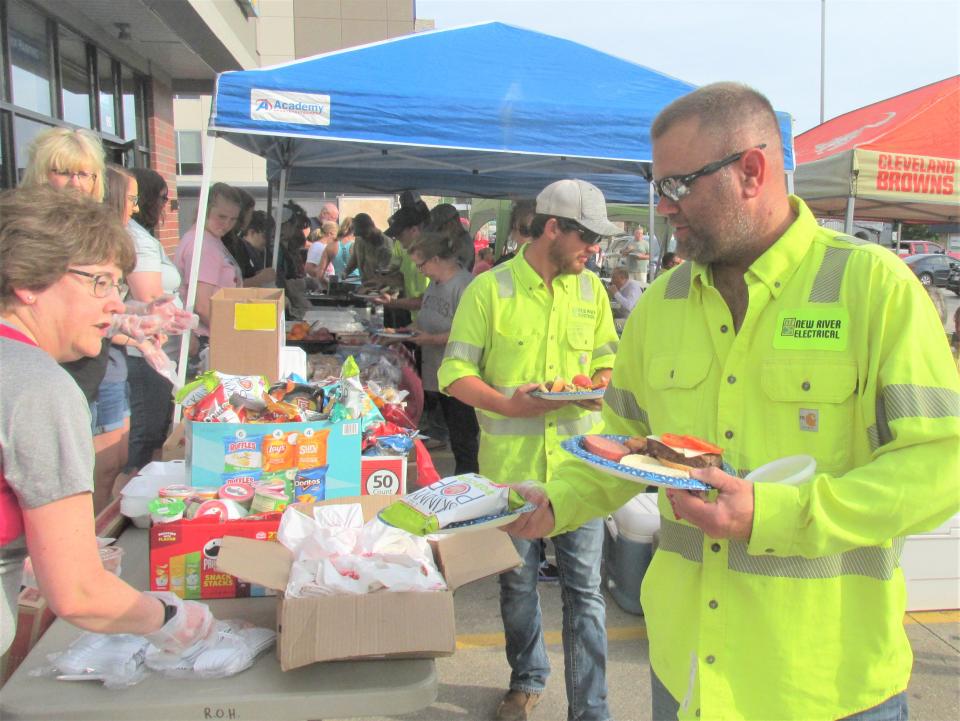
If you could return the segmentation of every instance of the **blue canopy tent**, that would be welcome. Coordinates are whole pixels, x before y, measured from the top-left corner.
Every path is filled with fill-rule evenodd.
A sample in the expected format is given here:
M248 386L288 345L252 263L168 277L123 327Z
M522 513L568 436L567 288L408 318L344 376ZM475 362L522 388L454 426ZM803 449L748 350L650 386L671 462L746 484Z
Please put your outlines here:
M598 185L609 201L649 204L652 222L654 194L649 184L652 160L650 128L657 113L670 102L696 87L645 67L564 39L496 22L411 35L267 68L223 73L218 76L209 127L197 224L203 223L213 158L213 137L219 136L268 160L268 178L279 185L281 207L287 190L389 193L410 189L426 194L508 198L535 196L543 187L560 178L579 177ZM793 169L791 118L781 113L786 168ZM192 307L195 295L192 282L187 302Z

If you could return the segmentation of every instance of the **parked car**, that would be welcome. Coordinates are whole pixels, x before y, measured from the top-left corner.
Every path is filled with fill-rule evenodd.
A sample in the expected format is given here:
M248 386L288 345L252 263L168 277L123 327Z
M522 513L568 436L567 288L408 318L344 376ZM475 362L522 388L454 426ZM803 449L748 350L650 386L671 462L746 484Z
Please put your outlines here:
M947 282L946 288L952 291L957 295L960 296L960 265L952 269Z
M928 253L909 256L903 259L904 261L918 277L922 284L926 286L947 287L952 272L960 268L960 264L943 254Z
M933 241L919 240L903 240L898 247L895 242L890 248L902 258L920 254L946 254L946 249L941 245Z

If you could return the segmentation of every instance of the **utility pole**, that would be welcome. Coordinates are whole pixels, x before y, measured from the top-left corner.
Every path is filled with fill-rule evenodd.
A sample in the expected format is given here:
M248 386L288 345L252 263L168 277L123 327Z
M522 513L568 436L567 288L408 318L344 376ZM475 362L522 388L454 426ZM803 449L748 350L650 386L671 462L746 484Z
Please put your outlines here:
M820 124L823 124L825 120L825 77L826 73L825 69L826 49L826 0L821 0L821 40L820 79Z

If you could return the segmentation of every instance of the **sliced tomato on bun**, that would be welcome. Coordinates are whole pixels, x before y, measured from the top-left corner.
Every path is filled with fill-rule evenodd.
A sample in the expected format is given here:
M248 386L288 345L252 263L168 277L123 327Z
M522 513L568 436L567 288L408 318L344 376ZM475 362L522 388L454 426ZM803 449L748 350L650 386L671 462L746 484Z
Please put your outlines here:
M723 449L708 442L693 436L665 433L660 435L660 441L668 446L696 451L704 453L719 454L723 454Z

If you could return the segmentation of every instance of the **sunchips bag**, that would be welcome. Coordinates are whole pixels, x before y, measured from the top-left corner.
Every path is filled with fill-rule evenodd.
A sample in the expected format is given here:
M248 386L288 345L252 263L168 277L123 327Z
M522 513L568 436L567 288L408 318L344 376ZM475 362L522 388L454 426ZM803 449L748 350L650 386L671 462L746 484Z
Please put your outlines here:
M517 510L527 503L516 491L506 486L501 486L480 475L470 473L445 478L406 496L382 510L378 515L381 521L419 536L437 532L455 522L466 521Z

